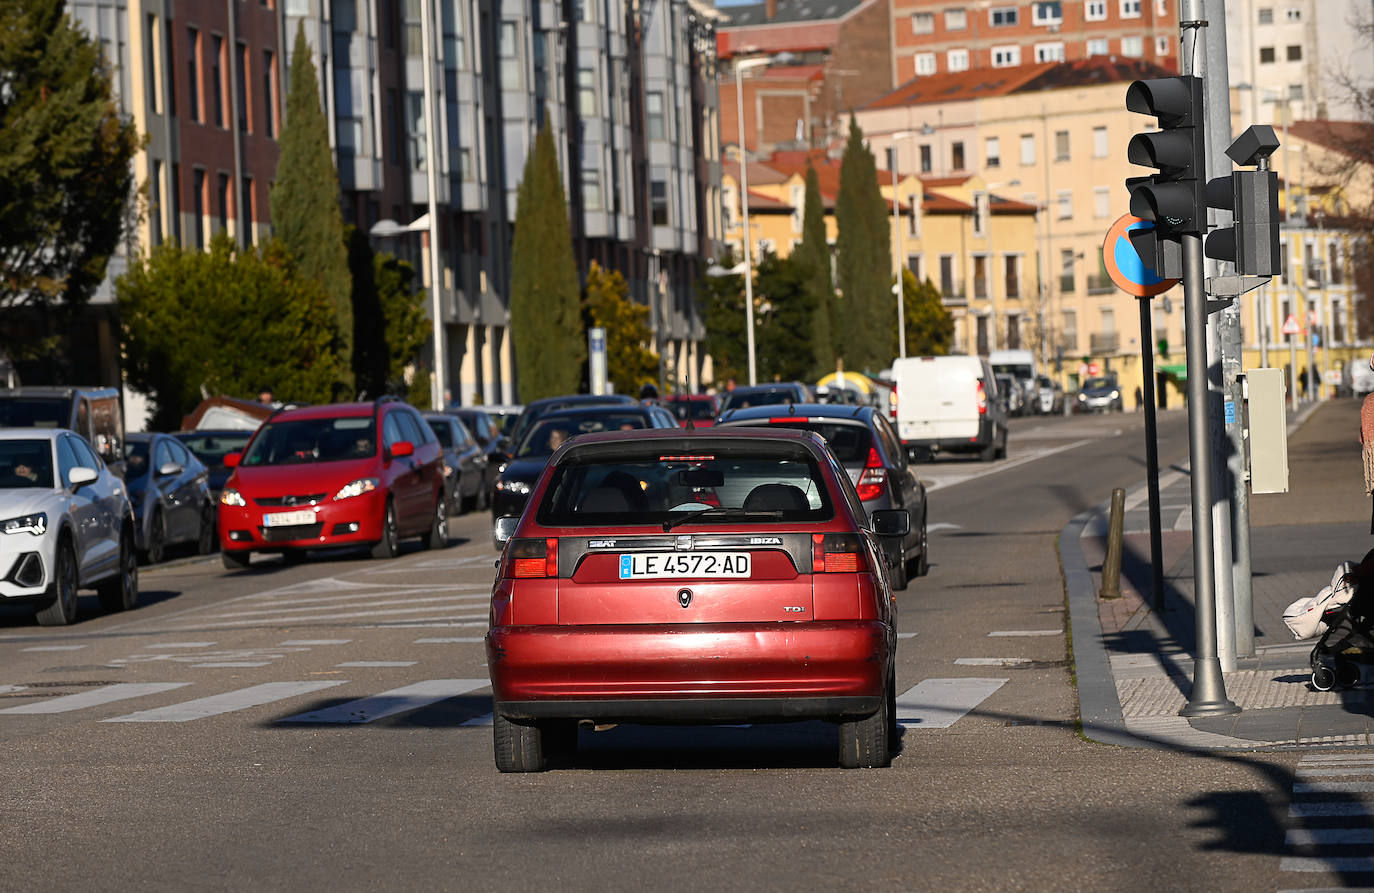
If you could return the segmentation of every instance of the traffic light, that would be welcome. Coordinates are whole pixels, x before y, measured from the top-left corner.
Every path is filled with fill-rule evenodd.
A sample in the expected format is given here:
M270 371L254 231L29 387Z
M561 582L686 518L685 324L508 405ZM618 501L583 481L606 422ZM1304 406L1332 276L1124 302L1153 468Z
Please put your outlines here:
M1247 166L1258 165L1258 170L1235 171L1228 177L1216 178L1208 183L1206 191L1207 206L1233 211L1235 226L1216 229L1205 237L1206 257L1235 263L1237 276L1271 276L1282 274L1282 258L1279 242L1277 174L1268 169L1268 159L1280 144L1271 126L1255 124L1244 132L1227 148L1227 155L1238 165Z
M1202 80L1191 75L1134 81L1126 91L1127 110L1156 117L1160 130L1133 135L1128 145L1128 159L1131 163L1159 169L1157 174L1127 179L1126 184L1131 193L1130 214L1155 223L1154 236L1156 243L1179 240L1183 234L1197 234L1205 230L1205 136ZM1157 265L1154 270L1162 275L1166 272ZM1143 258L1148 264L1152 259L1142 253Z

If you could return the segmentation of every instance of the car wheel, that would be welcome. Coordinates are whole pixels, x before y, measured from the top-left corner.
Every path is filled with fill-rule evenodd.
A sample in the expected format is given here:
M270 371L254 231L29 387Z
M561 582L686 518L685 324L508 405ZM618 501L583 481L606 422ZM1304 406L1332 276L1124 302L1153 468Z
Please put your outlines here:
M542 730L535 723L518 723L496 712L493 716L493 738L495 762L499 771L506 773L543 771L548 767L544 751Z
M890 572L890 584L893 591L906 591L908 584L907 561L904 548L899 545L900 552L896 561Z
M143 553L147 564L158 564L162 562L165 556L165 528L161 510L156 510L151 521L146 548Z
M388 498L383 519L381 539L372 547L371 556L375 559L387 559L394 558L397 553L397 541L398 537L396 516L393 502Z
M248 568L250 564L251 553L247 551L221 551L222 566L227 570L236 570Z
M895 666L889 675L887 703L888 725L888 745L889 755L897 753L900 748L902 729L898 721L896 702L896 678Z
M881 768L890 765L888 705L890 699L888 692L884 690L879 709L872 714L855 719L844 719L839 724L839 763L842 768Z
M97 588L100 604L105 611L114 612L132 609L136 604L138 592L138 569L133 540L133 530L127 527L121 532L119 567L116 575L102 582Z
M216 511L210 503L206 503L201 512L199 537L197 544L197 552L201 555L207 555L213 552L218 544L218 534L216 529L217 521Z
M995 460L996 456L996 441L995 434L986 447L982 448L979 452L979 460L982 462L991 462Z
M1008 436L1006 431L1004 429L1000 444L995 453L995 459L1005 459L1007 456L1007 442Z
M448 543L448 504L442 495L437 499L432 525L428 533L422 539L422 543L426 549L441 549L446 547Z
M73 623L77 615L77 569L71 543L65 538L59 542L56 552L53 583L54 597L52 603L38 611L36 615L37 621L41 626L61 626Z
M923 577L927 575L929 570L928 553L928 536L926 519L923 517L922 521L920 541L920 553L916 560L915 576L919 577Z

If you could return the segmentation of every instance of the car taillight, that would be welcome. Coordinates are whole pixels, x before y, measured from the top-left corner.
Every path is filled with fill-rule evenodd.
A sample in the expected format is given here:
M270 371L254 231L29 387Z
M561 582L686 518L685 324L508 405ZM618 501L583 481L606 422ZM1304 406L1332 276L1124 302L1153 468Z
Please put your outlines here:
M977 381L977 393L978 413L981 415L987 413L987 395L983 381L981 379Z
M521 538L512 540L509 544L502 572L502 578L524 579L552 577L557 577L557 550L558 540L554 538Z
M869 570L863 551L862 541L857 534L813 534L813 573L850 573Z
M886 484L887 470L883 465L875 447L870 447L866 464L858 480L856 487L859 498L865 501L879 498L883 493Z

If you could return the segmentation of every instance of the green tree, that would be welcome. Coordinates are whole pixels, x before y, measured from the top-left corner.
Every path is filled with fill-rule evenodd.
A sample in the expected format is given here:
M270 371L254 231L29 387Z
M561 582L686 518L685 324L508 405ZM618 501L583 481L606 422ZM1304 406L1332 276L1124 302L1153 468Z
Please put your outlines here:
M812 270L806 263L790 258L782 259L769 250L758 263L755 296L759 299L758 330L756 337L756 365L760 380L797 380L809 378L813 370L812 339L812 322L817 315L815 295L811 285Z
M332 303L318 282L299 273L287 248L275 239L258 248L240 248L222 232L212 241L209 252L181 249L173 242L162 244L116 280L115 290L122 323L121 342L129 384L152 399L155 408L151 424L155 430L171 430L206 394L255 395L261 387L271 387L280 400L327 403L345 370L334 348L337 337Z
M586 283L586 304L592 325L606 328L607 376L618 393L635 395L644 384L656 384L658 378L659 355L649 348L654 334L648 324L649 308L630 300L628 286L619 271L607 270L592 260Z
M746 381L747 359L743 276L737 275L716 277L707 275L703 269L696 282L697 298L702 311L705 334L703 347L712 360L714 381L719 386L732 377L741 383ZM738 263L731 250L727 250L715 263L726 270L733 267Z
M419 361L420 351L429 336L431 327L425 308L426 292L414 290L415 270L409 263L385 252L375 252L364 233L351 225L347 230L350 272L352 279L352 316L354 328L353 372L358 391L370 398L389 393L404 397L415 406L429 407L430 395L428 369Z
M132 159L141 142L132 123L122 119L113 98L110 65L102 58L99 46L65 15L63 0L6 0L0 4L0 308L7 324L14 321L14 309L24 307L44 316L56 304L71 308L84 304L105 276L107 260L122 236L132 192ZM0 325L0 338L13 357L27 355L35 345L19 343Z
M548 111L526 161L519 189L511 255L510 334L513 340L520 398L526 402L545 397L578 391L586 350L581 314L579 277L573 253L567 206Z
M810 335L811 369L807 378L819 378L834 370L835 348L833 339L835 294L831 265L831 258L824 218L825 213L817 173L809 163L807 167L802 240L790 256L805 270L807 287L810 293L813 310L807 327Z
M903 294L907 349L907 356L947 355L953 342L954 321L944 304L938 287L928 279L918 282L911 270L903 268ZM893 357L897 356L898 348L897 333L894 326L890 348Z
M857 371L874 371L888 365L893 356L886 351L889 340L884 334L893 328L886 312L894 296L890 290L892 266L888 209L878 184L874 159L864 140L862 131L851 113L849 137L842 162L836 212L837 228L837 284L842 296L836 301L837 351L844 359L846 367Z
M291 61L286 117L280 138L280 154L270 201L273 232L286 245L302 274L319 282L333 304L338 341L335 347L343 361L341 377L334 390L338 397L352 392L351 357L354 328L352 318L352 288L340 201L340 188L326 122L319 100L319 85L302 23L298 24Z

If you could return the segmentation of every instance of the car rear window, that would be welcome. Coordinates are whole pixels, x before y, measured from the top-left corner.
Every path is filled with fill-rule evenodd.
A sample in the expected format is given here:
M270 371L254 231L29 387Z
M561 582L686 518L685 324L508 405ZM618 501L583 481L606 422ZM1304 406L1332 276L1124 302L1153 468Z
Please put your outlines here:
M796 402L795 394L790 391L779 391L732 392L726 396L722 404L722 410L746 408L752 406L778 405Z
M760 420L760 424L766 422L771 427L793 428L815 432L823 438L840 463L846 465L862 465L866 462L869 450L872 445L872 436L870 430L864 425L838 422L834 423L809 421L782 421Z
M604 414L570 416L553 416L540 420L525 437L516 453L516 458L529 458L549 455L565 441L577 435L605 431L642 429L648 427L646 416L642 413L608 412Z
M834 508L823 473L807 449L783 444L771 451L733 451L716 447L694 455L665 454L660 446L650 446L647 452L573 455L557 467L537 511L538 524L551 526L660 524L699 512L698 522L736 522L754 517L776 521L822 521L834 518Z
M14 440L0 441L0 488L10 489L19 488L39 488L52 489L54 482L51 449L51 441L46 440Z
M715 417L714 405L708 400L672 400L668 407L677 419L682 421L689 420L709 420Z
M310 463L361 458L376 455L374 421L371 416L292 420L265 424L254 439L242 458L241 465L245 467Z
M58 397L45 398L33 397L0 397L0 427L55 428L70 426L70 400Z

